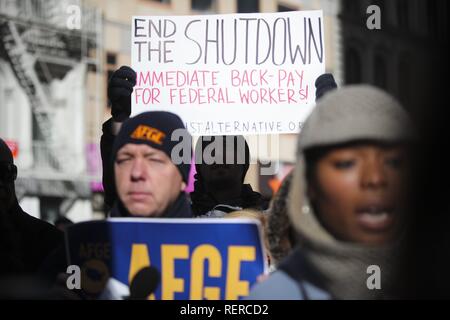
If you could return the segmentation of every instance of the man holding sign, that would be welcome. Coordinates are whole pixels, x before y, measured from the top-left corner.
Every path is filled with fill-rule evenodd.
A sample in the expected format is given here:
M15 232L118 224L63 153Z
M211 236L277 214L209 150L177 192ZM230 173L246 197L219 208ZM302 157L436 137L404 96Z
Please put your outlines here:
M89 222L76 225L68 229L68 247L71 264L81 265L83 288L90 296L105 299L120 299L127 295L132 299L241 299L249 294L251 285L255 283L257 276L265 272L267 267L265 262L259 227L256 223L201 219L141 219L146 218L190 218L192 213L184 191L188 177L191 153L191 137L178 116L172 113L160 111L142 113L123 122L112 149L115 183L118 197L110 216L123 218L99 222ZM144 296L134 292L145 292ZM122 219L126 217L135 217L132 219Z

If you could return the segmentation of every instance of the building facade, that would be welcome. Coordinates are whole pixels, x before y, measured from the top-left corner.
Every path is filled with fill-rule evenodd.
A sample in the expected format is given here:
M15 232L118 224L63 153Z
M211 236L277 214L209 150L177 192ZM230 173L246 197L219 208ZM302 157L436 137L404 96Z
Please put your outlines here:
M388 1L378 0L365 0L359 1L343 0L339 16L342 27L344 78L345 84L360 83L368 83L379 87L389 92L399 99L412 114L420 118L419 113L423 111L422 106L427 105L427 94L433 91L434 71L439 70L443 60L448 58L443 56L442 51L448 41L448 20L449 2L444 0L392 0ZM376 5L380 11L380 29L369 29L366 24L369 14L366 9L371 5Z
M17 149L15 160L19 168L17 191L22 206L27 212L43 219L51 221L62 214L75 221L104 217L102 210L101 163L99 148L101 125L110 115L106 91L108 79L115 70L123 65L131 65L131 19L133 15L186 15L265 12L275 12L322 9L324 13L326 71L333 73L338 83L342 82L340 23L338 16L341 2L329 0L134 0L127 1L112 0L6 0L0 2L0 27L2 38L0 45L0 135ZM248 137L252 154L252 163L246 181L269 197L292 166L295 156L296 134L259 137ZM261 178L260 161L272 161L278 170L273 176ZM266 152L260 152L261 143L265 145Z
M0 136L15 146L15 161L19 169L19 175L16 184L16 192L22 207L32 215L51 221L63 214L76 221L91 218L91 185L98 177L89 176L89 164L86 158L89 142L87 134L86 118L95 117L95 112L103 103L95 85L101 83L94 81L91 92L87 93L87 83L92 82L92 71L101 69L101 21L98 9L81 6L78 1L22 1L9 0L0 2L0 98L2 102L0 110ZM71 18L80 19L78 23L70 24Z

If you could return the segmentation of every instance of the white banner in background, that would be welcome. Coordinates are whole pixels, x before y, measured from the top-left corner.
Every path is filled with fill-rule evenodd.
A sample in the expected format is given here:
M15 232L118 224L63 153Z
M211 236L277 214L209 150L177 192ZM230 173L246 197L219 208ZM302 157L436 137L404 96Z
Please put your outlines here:
M164 110L174 112L182 118L192 135L260 134L279 133L297 133L314 106L315 96L314 82L318 76L325 72L325 56L322 11L298 11L293 12L254 14L238 14L195 16L134 16L132 23L132 67L137 73L137 83L132 94L132 115L151 110Z

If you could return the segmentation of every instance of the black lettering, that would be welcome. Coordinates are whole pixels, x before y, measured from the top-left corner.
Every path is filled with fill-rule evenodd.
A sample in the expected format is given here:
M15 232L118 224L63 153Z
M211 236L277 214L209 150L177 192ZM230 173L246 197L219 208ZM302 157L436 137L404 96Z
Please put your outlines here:
M173 50L168 50L166 46L169 43L173 43L176 41L170 40L168 41L164 41L164 63L166 63L173 62L173 58L172 60L167 58L167 54L171 53L172 51Z
M152 48L151 46L151 42L148 42L148 61L152 61L151 54L152 56L152 52L158 52L158 62L161 63L161 41L158 41L158 48Z
M176 25L172 20L166 19L164 21L164 37L167 38L171 37L172 36L176 33ZM168 27L168 23L170 23L172 25L173 29L172 33L168 34L167 35Z
M149 20L149 36L151 39L152 35L152 26L155 31L158 37L161 38L162 33L161 32L161 20L158 20L158 27L154 24L152 20Z
M320 39L319 40L320 50L320 54L319 54L315 37L314 38L313 29L311 24L311 20L310 18L308 19L309 23L309 46L308 44L309 53L308 51L309 57L309 65L311 62L311 39L313 40L316 53L319 60L322 64L323 58L323 48L322 39L321 20L319 16L318 20L319 30L319 35Z
M142 21L141 22L145 21L145 19L135 19L135 29L134 27L135 32L134 36L137 37L145 37L145 34L139 34L138 36L138 30L144 29L144 27L140 26L138 26L138 21Z
M138 45L138 61L141 62L141 45L147 42L143 41L136 41L133 43Z
M236 59L237 43L237 21L238 20L234 19L234 46L233 50L234 54L233 59L231 62L227 63L225 60L225 52L224 54L225 49L224 32L224 19L222 19L221 22L221 27L222 47L222 62L226 65L230 65L234 63Z
M205 65L207 63L208 51L208 46L209 42L217 44L216 45L216 64L220 63L219 62L219 57L218 42L219 32L218 28L219 24L217 18L216 21L216 36L215 40L213 40L209 39L209 20L206 20L206 24L205 41L205 54L204 61Z
M297 45L296 44L294 56L292 50L292 38L291 36L290 21L288 17L288 24L287 26L288 30L289 47L290 51L291 63L295 64L297 53L300 55L303 64L307 63L306 62L306 55L307 54L303 55L299 45ZM303 44L303 52L306 53L306 42L307 44L306 35L306 29L307 27L306 22L306 18L304 18L304 28L303 33L304 37Z
M286 21L282 18L277 18L274 23L273 28L273 43L272 56L272 60L273 64L278 66L284 64L286 59L286 33L287 35L286 28ZM283 44L283 50L284 54L282 62L278 64L275 61L275 51L276 53L275 44L276 43L275 38L277 33L276 30L277 23L279 20L283 21L284 25Z
M187 62L187 64L193 64L197 63L200 59L202 54L202 48L200 44L196 41L190 37L189 37L187 33L188 33L188 29L192 23L199 22L201 21L197 19L197 20L190 21L186 26L185 31L184 33L186 38L194 42L195 42L198 47L199 51L198 59L192 62Z
M246 22L245 41L245 64L248 64L248 33L249 21L254 20L258 20L255 18L240 18L240 20L244 20Z
M256 64L259 65L267 61L268 57L270 56L271 46L272 42L271 41L270 28L267 22L263 19L258 19L257 26L256 45ZM260 29L260 22L262 22L266 25L268 37L268 48L266 56L264 60L263 61L259 61L259 47Z

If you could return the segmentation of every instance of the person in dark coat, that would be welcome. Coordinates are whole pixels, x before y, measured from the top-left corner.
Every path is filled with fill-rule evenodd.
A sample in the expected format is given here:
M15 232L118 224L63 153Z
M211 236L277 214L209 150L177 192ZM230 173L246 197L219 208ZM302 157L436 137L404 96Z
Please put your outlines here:
M252 190L251 185L243 183L247 171L249 167L250 157L247 143L242 136L234 136L236 142L245 141L245 150L240 151L245 157L245 163L238 165L208 165L204 163L196 164L197 172L195 186L195 191L191 193L192 207L195 216L221 216L229 212L249 208L261 210L267 208L268 203L262 199L260 194ZM129 117L131 113L131 95L136 82L136 72L128 66L123 66L114 72L109 81L108 88L108 96L111 106L111 118L102 125L101 150L103 169L103 184L105 196L105 205L108 211L114 206L118 197L114 180L114 169L111 160L116 136L122 125ZM203 143L196 146L203 151L208 144L215 141L216 137L212 137L212 141L207 139L210 137L203 137Z
M114 205L117 199L117 195L114 180L114 175L113 164L111 160L113 150L113 144L123 122L129 118L131 113L131 95L136 82L136 74L134 70L127 66L123 66L115 71L111 77L108 84L108 96L110 103L112 117L105 122L102 126L102 134L100 144L102 160L103 174L102 178L104 193L105 211L109 212Z
M12 154L5 142L0 138L0 250L0 274L32 274L38 271L41 264L47 256L59 246L63 244L63 233L50 224L41 220L31 216L22 210L15 195L15 189L14 182L17 176L17 168L14 164Z
M244 184L244 180L250 164L250 154L248 144L243 136L207 136L198 140L195 150L196 166L196 171L194 187L194 192L190 193L193 211L195 216L214 217L221 217L231 212L246 209L266 210L267 206L260 193L253 191L249 184Z

